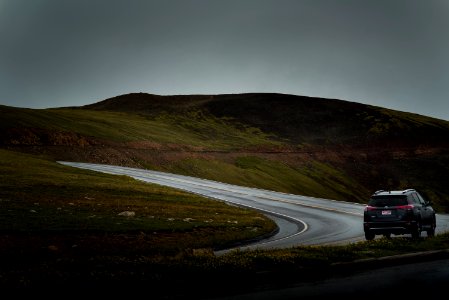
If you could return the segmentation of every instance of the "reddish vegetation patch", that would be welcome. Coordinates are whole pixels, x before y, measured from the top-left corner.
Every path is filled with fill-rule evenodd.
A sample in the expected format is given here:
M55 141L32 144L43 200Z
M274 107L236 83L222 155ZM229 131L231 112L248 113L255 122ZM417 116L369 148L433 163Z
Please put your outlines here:
M167 143L163 144L151 141L132 141L124 144L124 147L132 149L150 150L163 151L205 151L205 149L201 147L185 145L176 144L172 143Z
M74 146L83 147L97 144L97 142L93 139L74 132L58 131L35 128L11 128L2 132L0 136L0 144L7 145L18 145L35 146L39 145L54 146Z

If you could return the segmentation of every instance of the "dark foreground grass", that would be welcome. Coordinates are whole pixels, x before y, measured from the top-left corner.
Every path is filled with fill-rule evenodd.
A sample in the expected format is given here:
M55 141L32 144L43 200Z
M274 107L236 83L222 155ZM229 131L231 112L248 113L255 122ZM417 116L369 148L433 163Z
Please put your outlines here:
M234 251L222 256L215 256L213 252L205 250L187 250L174 255L132 255L125 253L84 252L74 247L67 252L48 248L28 256L2 255L0 259L2 266L0 273L0 281L2 288L44 293L50 289L54 291L61 289L75 292L94 291L103 295L123 293L130 295L141 293L148 293L150 299L202 299L266 289L285 288L303 282L313 281L383 266L378 264L360 265L350 264L355 260L429 250L449 248L449 233L432 238L424 238L417 240L402 238L387 239L383 238L368 242L361 242L344 246L311 246L269 251Z

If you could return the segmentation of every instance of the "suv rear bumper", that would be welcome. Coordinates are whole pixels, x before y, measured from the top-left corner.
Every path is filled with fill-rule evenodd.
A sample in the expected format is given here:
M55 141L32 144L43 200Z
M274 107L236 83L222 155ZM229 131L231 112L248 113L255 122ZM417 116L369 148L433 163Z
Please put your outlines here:
M417 221L400 221L398 222L364 222L364 231L376 234L384 234L388 233L397 234L405 234L410 233L417 228Z

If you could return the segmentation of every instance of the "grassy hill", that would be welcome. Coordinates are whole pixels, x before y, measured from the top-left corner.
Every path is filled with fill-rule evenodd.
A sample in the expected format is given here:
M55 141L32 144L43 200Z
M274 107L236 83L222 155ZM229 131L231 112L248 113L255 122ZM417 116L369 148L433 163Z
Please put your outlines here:
M431 199L439 211L449 211L449 188L446 184L449 172L449 122L419 115L344 101L277 94L194 95L182 96L164 96L136 93L116 97L82 107L62 108L42 110L23 109L0 106L0 147L11 150L44 155L49 159L97 162L141 167L196 176L238 184L319 197L364 202L374 190L415 187Z
M101 111L112 111L134 113L151 116L157 116L162 114L181 115L187 112L200 112L204 115L208 115L257 128L264 132L273 134L273 138L280 138L294 145L307 143L332 145L349 143L353 145L371 145L382 140L393 145L412 145L434 143L440 144L448 134L449 128L448 122L414 114L401 112L347 101L278 94L236 94L207 96L203 95L179 96L161 96L139 93L119 96L86 106L83 108Z

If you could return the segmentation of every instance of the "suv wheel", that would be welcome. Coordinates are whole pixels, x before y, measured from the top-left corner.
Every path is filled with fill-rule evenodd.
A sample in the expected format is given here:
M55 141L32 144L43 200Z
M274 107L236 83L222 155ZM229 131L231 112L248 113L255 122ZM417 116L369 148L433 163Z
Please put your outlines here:
M432 221L431 228L427 230L427 236L430 237L434 237L435 235L435 226L436 228L434 221L433 223Z
M370 232L365 232L365 236L366 240L373 240L375 238L375 234Z
M412 232L411 235L412 233L412 238L415 239L416 239L420 238L421 234L421 224L418 222L415 229L414 228Z
M390 239L391 237L391 233L387 233L383 235L385 238Z

